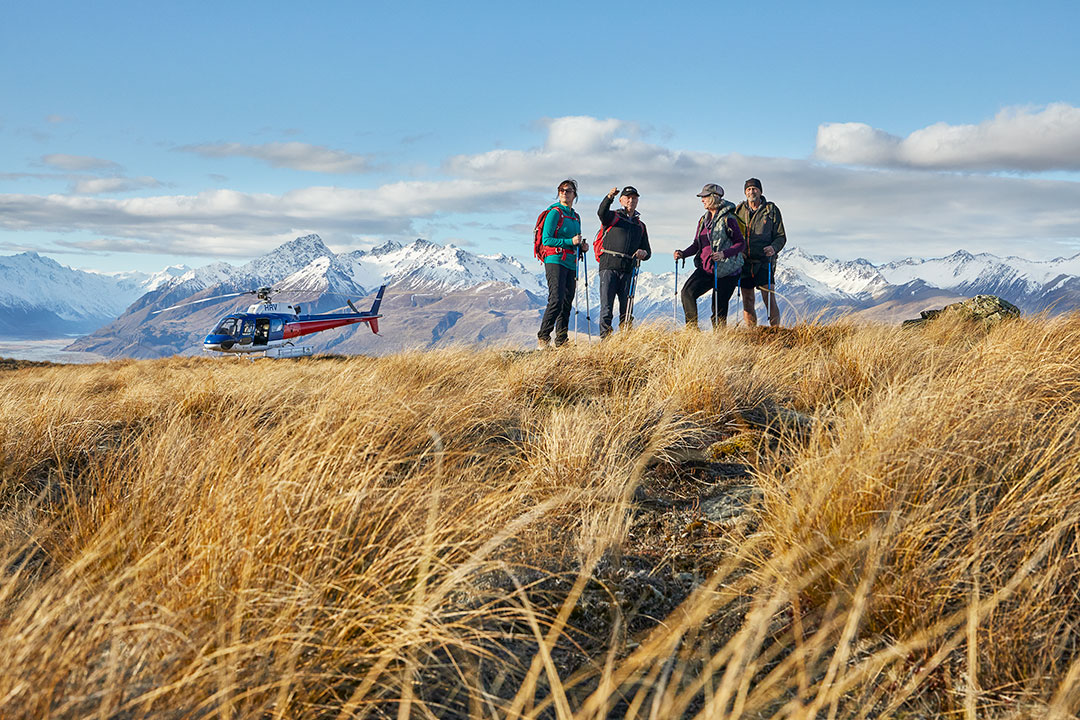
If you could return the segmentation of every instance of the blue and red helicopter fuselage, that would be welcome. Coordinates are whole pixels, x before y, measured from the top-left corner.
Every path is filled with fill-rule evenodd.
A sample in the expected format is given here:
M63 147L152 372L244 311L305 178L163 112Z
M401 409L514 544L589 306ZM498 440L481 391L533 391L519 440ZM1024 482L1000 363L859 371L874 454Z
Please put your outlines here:
M300 305L289 305L273 302L271 296L275 291L269 286L181 303L149 313L154 314L219 299L254 294L261 301L249 306L246 312L228 314L219 320L212 331L203 339L203 350L228 353L249 353L264 352L267 357L299 357L312 355L312 347L296 347L292 341L303 336L331 329L362 323L367 323L374 334L378 334L379 309L386 288L385 284L379 287L370 310L361 313L350 300L346 300L351 312L334 312L304 315Z
M231 314L222 319L211 333L206 336L203 342L204 350L233 353L261 352L269 348L281 346L289 343L296 338L334 328L367 322L374 332L378 333L378 316L359 315L355 313L338 313L314 315L291 315L283 313L248 313Z
M352 312L330 313L307 315L300 314L298 306L286 305L271 302L257 303L249 307L247 312L230 314L221 319L211 333L206 336L203 342L203 350L230 353L253 353L293 344L293 339L330 329L362 323L367 323L373 332L378 334L379 306L386 286L380 288L370 311L359 312L349 303Z

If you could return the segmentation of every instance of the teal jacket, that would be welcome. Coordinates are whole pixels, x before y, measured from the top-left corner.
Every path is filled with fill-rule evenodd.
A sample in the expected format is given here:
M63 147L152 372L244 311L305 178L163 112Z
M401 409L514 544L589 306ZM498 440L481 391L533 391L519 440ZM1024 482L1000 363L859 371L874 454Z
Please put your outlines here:
M575 248L572 238L581 233L580 216L571 208L555 203L550 206L549 210L561 207L563 214L562 223L559 227L560 215L558 211L549 212L545 219L542 237L542 244L547 247L572 250L566 254L566 260L563 253L549 255L545 258L544 263L558 263L568 268L576 269L577 265Z

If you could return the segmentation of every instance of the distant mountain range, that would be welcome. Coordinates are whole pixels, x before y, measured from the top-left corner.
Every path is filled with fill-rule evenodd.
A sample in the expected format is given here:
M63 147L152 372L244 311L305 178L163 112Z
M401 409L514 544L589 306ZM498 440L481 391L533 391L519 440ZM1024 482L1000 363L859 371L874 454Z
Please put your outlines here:
M466 342L492 342L531 346L547 296L544 278L538 263L527 266L507 255L486 256L419 239L406 246L391 241L368 251L334 254L316 234L293 240L239 267L221 262L195 269L172 267L155 274L135 273L105 274L74 270L31 252L0 258L0 338L39 338L83 334L69 349L97 352L107 357L149 357L201 353L201 340L218 317L249 305L252 298L226 298L152 314L176 303L271 286L284 301L303 304L306 312L322 312L344 306L349 298L361 309L381 283L389 285L382 308L381 337L356 327L324 332L304 341L322 352L380 353ZM960 298L986 293L1003 297L1028 312L1063 312L1080 308L1080 256L1043 261L958 252L943 258L900 261L876 266L864 260L838 261L788 247L778 262L777 283L785 322L843 316L894 323ZM681 321L681 308L675 311L674 267L666 256L657 256L643 266L671 271L640 273L634 313L638 321ZM595 336L599 289L594 263L590 263L589 311ZM585 333L586 302L582 291L576 322ZM692 269L680 267L680 284ZM739 303L730 303L733 318Z
M105 274L75 270L32 252L0 257L0 337L26 339L51 338L88 333L117 318L132 302L186 272L187 268L173 267L151 274L137 272Z

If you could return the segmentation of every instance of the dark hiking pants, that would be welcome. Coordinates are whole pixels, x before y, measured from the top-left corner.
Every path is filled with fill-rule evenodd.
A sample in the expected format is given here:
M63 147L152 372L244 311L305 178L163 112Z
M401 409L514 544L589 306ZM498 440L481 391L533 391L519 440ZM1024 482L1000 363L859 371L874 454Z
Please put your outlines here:
M697 267L684 284L680 294L680 298L684 311L687 326L698 327L698 312L697 299L714 288L714 280L713 275ZM718 278L716 282L717 292L715 304L711 303L712 308L711 313L713 327L726 324L728 303L739 281L739 273Z
M613 269L601 269L599 273L600 277L600 301L601 307L599 323L600 334L601 338L609 336L613 331L612 323L614 315L614 301L618 297L619 305L619 328L623 327L627 322L628 298L632 279L633 271L621 271Z
M545 270L548 287L548 300L538 335L540 341L549 341L554 328L556 346L566 343L568 338L569 317L573 306L576 283L576 269L566 267L559 263L545 263Z

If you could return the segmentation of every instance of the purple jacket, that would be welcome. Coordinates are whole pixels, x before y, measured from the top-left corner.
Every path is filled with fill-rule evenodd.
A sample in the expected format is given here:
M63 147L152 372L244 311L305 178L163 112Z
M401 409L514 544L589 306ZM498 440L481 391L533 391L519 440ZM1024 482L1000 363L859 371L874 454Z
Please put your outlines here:
M685 256L694 256L695 267L700 268L709 273L713 271L714 253L720 256L718 272L723 276L730 276L741 272L742 266L741 257L745 250L745 243L737 220L730 211L734 205L725 201L731 208L721 207L720 211L721 216L713 227L709 228L709 239L703 241L702 232L709 219L708 212L699 220L693 243L681 252ZM737 256L740 262L725 262ZM719 227L722 222L724 227Z

